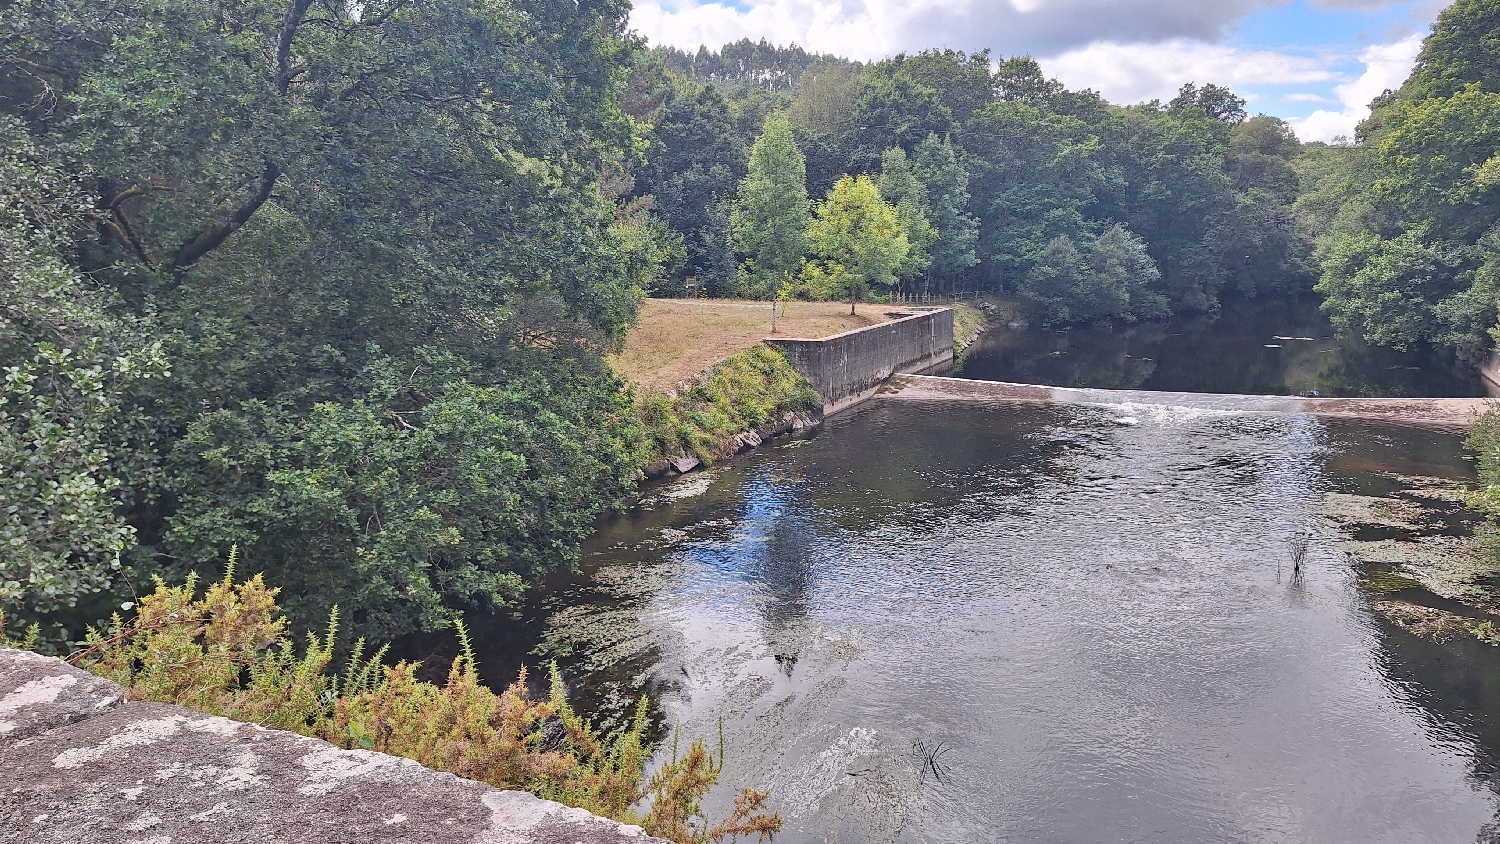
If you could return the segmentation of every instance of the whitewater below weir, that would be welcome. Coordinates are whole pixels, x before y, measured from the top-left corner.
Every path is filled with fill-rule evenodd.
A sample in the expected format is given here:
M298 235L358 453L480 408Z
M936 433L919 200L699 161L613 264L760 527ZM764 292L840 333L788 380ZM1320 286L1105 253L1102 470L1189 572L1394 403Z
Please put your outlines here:
M721 468L656 487L642 504L604 527L585 549L585 576L555 588L537 609L538 653L559 655L587 705L622 712L643 689L660 698L666 728L715 741L722 720L729 761L711 812L742 786L768 787L787 824L777 841L1088 842L1464 842L1493 840L1497 800L1491 760L1498 650L1444 649L1374 617L1320 504L1328 493L1381 494L1411 477L1469 479L1457 435L1308 416L1157 407L1060 406L875 400L837 417L815 435L767 447ZM1287 540L1302 531L1313 538L1301 578L1293 578Z

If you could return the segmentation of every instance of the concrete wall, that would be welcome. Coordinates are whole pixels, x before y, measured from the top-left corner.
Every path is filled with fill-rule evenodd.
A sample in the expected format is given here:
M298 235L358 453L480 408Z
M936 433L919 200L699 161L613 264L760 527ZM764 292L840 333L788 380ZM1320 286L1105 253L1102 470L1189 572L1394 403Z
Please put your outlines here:
M891 375L923 372L950 363L953 357L953 311L949 308L939 308L822 339L766 338L766 343L782 350L796 369L807 378L823 399L825 416L844 409L872 395Z
M1487 396L1494 398L1500 398L1500 350L1493 350L1479 369Z

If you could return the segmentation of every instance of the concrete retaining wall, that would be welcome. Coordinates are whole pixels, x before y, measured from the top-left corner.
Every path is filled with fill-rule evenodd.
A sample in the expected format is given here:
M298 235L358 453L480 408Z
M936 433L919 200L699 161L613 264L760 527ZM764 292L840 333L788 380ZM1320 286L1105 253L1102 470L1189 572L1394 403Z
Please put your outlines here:
M835 413L871 396L892 375L930 371L951 362L953 357L953 311L949 308L939 308L821 339L785 338L766 338L766 343L783 351L797 371L804 375L823 399L825 415Z
M1492 398L1500 398L1500 350L1493 350L1484 362L1478 369L1487 395Z
M52 658L0 647L0 841L37 844L405 844L667 844L631 827L522 792L498 790L482 783L427 769L413 761L364 750L344 750L319 740L162 704L127 702L120 686Z

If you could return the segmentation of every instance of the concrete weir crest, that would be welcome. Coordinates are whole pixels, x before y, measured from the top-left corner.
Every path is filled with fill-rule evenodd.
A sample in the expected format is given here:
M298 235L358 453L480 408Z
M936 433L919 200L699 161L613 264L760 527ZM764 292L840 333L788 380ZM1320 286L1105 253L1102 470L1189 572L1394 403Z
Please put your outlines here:
M1333 398L1168 392L1059 387L925 376L953 362L953 312L951 307L914 309L894 320L819 339L793 338L766 338L764 342L783 351L797 371L807 378L823 400L825 416L844 410L878 393L891 400L1174 407L1225 413L1291 413L1431 428L1464 429L1494 404L1493 400L1476 398ZM1498 352L1486 376L1500 382L1500 356Z

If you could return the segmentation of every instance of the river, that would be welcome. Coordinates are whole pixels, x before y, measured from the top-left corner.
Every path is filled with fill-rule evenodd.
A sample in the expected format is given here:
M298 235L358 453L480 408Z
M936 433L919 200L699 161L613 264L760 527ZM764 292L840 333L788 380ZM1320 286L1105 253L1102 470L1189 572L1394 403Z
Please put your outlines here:
M1500 650L1463 635L1440 644L1374 614L1364 566L1345 552L1352 533L1329 518L1328 501L1342 495L1389 502L1411 485L1473 483L1457 435L1287 416L1171 408L925 404L875 399L798 438L776 442L719 467L650 487L641 504L606 522L585 547L581 573L556 578L519 614L473 620L481 661L503 683L518 662L559 658L579 707L615 725L642 691L654 696L661 733L716 738L721 721L729 753L723 785L707 808L722 815L726 795L746 785L770 788L789 842L1500 842L1495 774L1500 748ZM1087 385L1188 388L1157 368L1140 382ZM1309 537L1305 566L1294 575L1288 539ZM1228 385L1274 393L1272 379Z
M982 336L963 364L962 376L979 379L1073 387L1310 396L1375 397L1483 396L1486 392L1476 370L1445 354L1419 348L1404 352L1368 345L1355 338L1338 338L1314 300L1238 303L1217 318L1200 316L1122 326L1107 324L1064 331L998 326Z

